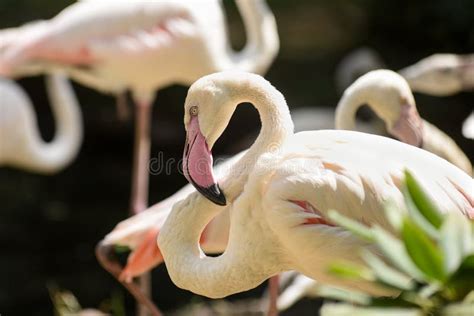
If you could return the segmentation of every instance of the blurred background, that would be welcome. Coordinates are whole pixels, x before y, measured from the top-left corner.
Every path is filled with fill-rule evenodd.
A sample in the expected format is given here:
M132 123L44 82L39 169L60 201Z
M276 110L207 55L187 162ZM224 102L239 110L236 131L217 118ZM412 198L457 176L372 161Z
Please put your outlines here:
M128 216L133 136L133 118L123 123L117 118L114 98L74 84L83 111L85 136L83 145L77 160L68 168L54 176L42 176L4 167L0 168L0 315L52 315L53 309L47 287L56 286L72 291L84 307L96 307L112 297L123 301L128 315L134 314L134 302L121 285L99 266L94 255L94 247L117 223ZM270 0L269 4L276 16L281 44L280 52L267 77L285 96L290 107L335 107L340 97L334 78L337 63L350 52L363 46L370 47L380 54L387 68L398 70L434 53L442 52L464 54L474 52L474 0L355 0L351 1L337 0ZM187 87L173 86L159 91L153 111L153 131L152 156L180 160L185 135L182 124L183 108ZM461 136L461 124L474 106L474 94L467 92L444 98L415 95L420 115L450 135L472 160L474 156L474 143ZM49 19L74 1L63 0L0 0L0 28L13 27L35 19ZM238 152L242 137L258 133L259 123L256 112L251 106L239 107L229 127L215 148L215 154L228 155ZM153 299L166 313L192 301L206 304L208 300L178 289L170 282L163 265L153 271ZM50 140L54 134L54 124L42 76L19 80L34 102L44 140ZM171 175L152 175L150 179L150 206L170 195L187 183L175 167ZM240 49L246 40L241 19L232 0L224 0L234 48ZM304 300L282 315L313 315L317 301ZM263 293L266 284L249 293L245 293L229 298L257 297Z

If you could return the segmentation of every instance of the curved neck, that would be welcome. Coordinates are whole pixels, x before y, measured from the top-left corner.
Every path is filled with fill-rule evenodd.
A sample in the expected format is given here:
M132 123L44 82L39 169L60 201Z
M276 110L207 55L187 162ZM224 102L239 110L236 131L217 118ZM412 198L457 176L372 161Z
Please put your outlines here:
M228 44L229 54L229 58L228 62L230 67L224 67L221 69L234 69L261 74L265 73L271 64L278 52L279 48L279 39L274 15L269 8L264 0L237 0L237 5L245 26L247 43L241 52L233 52Z
M261 122L261 127L259 135L253 144L240 160L232 167L227 174L222 177L221 188L224 192L229 202L232 202L241 192L246 181L256 162L260 156L266 153L277 152L288 137L292 135L294 131L294 127L289 110L283 95L268 82L262 78L256 80L248 78L238 82L231 90L232 92L229 96L230 102L236 106L245 103L250 103L256 108L259 114Z
M254 235L248 232L254 230L250 226L256 226L260 229L272 230L268 227L258 226L258 223L249 223L249 225L235 225L236 219L232 216L227 247L224 253L217 257L207 257L199 246L199 239L204 228L223 208L211 202L195 191L185 199L175 204L160 232L158 239L158 244L164 258L168 272L174 284L180 287L211 298L219 298L254 288L271 276L282 271L277 255L269 252L267 248L255 244ZM265 256L274 258L271 266L265 264L260 259ZM232 212L241 212L241 209L237 209ZM269 244L262 241L263 246Z
M357 111L362 105L366 103L366 98L364 101L364 94L366 93L366 89L356 89L349 87L344 93L336 108L335 115L335 125L336 129L352 130L356 130L356 115ZM373 106L370 103L369 106Z
M265 226L265 221L256 219L248 223L249 212L255 207L250 198L235 200L242 192L248 177L258 159L262 154L277 151L293 132L293 124L284 97L264 79L251 79L247 77L228 89L230 102L235 106L243 102L250 102L258 109L262 123L261 132L252 146L227 174L221 186L225 193L229 203L228 208L232 208L228 246L223 255L214 258L206 257L199 247L199 238L206 225L224 208L213 203L198 193L193 193L184 200L175 204L163 227L159 236L159 245L165 260L170 276L175 284L191 291L211 297L221 297L252 288L256 286L272 275L279 272L279 259L275 253L266 253L276 247L267 247L274 239L269 238L271 228ZM255 246L255 235L262 229L269 233L262 234L261 238L268 238ZM273 265L267 265L265 260L259 260L265 256L273 256ZM257 212L252 212L254 217L263 216Z
M454 141L454 140L447 135L442 131L435 126L426 121L423 120L423 141L422 148L435 154L445 159L458 167L467 173L467 174L472 175L473 170L472 165L467 157L462 150Z
M51 142L45 143L38 135L38 139L34 146L33 151L34 159L38 169L46 173L58 171L70 163L76 157L82 141L83 131L81 114L77 100L73 90L68 80L62 75L54 74L47 77L47 89L56 126L55 136Z

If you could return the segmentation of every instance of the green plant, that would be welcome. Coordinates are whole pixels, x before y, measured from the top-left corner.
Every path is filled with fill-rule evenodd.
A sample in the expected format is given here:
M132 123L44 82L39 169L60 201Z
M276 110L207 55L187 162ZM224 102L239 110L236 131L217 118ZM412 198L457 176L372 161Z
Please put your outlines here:
M53 304L55 316L82 316L80 315L89 316L104 316L108 315L121 316L125 316L124 298L122 293L118 291L114 291L109 299L103 301L100 305L100 309L83 309L74 294L67 290L59 289L57 285L52 283L47 286Z
M474 223L461 214L454 212L443 214L436 206L410 173L406 171L403 191L406 209L402 211L395 208L393 204L387 205L385 212L387 218L396 233L395 235L377 226L367 227L333 211L330 214L330 218L339 225L346 228L356 235L373 243L384 256L384 260L368 251L362 253L366 266L358 266L348 263L339 263L331 266L329 271L341 277L348 277L375 282L400 293L397 297L391 298L372 297L367 294L334 290L326 290L326 296L335 297L352 303L325 304L321 312L322 315L364 315L396 315L403 316L414 315L418 316L431 315L474 315Z

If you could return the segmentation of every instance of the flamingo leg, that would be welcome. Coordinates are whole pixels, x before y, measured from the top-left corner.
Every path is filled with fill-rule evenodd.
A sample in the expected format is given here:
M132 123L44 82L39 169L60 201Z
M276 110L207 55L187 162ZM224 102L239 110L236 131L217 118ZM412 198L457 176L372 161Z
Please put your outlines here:
M129 120L130 116L130 113L127 101L127 96L125 92L120 92L116 97L116 109L117 117L120 122L124 122Z
M277 303L279 288L279 277L280 276L276 275L269 279L269 303L267 316L277 316L278 314Z
M152 107L150 102L137 101L136 104L135 127L134 153L132 175L131 205L130 208L132 216L137 214L146 209L148 204L149 167L151 140L150 142L151 111Z
M103 245L101 241L96 247L96 256L98 260L102 267L118 280L119 280L119 276L123 270L121 266L114 257L113 252L114 254L113 246L107 245ZM162 316L161 312L158 309L148 296L144 294L138 285L132 282L129 283L125 282L121 282L124 287L128 290L137 301L149 311L152 316Z
M132 175L132 184L130 206L130 213L132 216L146 209L148 204L149 178L149 166L151 142L150 138L151 126L151 109L152 111L151 101L136 100L135 105L136 110L135 117L135 128L134 151ZM146 297L151 297L151 276L148 272L138 278L139 285L141 290ZM137 311L137 316L148 316L146 305L139 304Z

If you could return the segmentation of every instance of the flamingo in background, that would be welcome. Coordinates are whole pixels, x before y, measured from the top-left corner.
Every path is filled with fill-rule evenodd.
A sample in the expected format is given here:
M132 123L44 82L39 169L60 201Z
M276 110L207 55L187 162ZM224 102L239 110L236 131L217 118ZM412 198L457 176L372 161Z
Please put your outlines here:
M73 90L69 82L63 75L54 74L47 78L46 84L56 125L56 133L53 140L47 143L43 141L39 131L32 102L21 87L13 81L0 77L0 165L12 166L43 174L50 174L60 171L72 162L77 155L82 142L83 134L81 113Z
M361 47L356 49L345 56L338 64L335 71L335 79L336 87L341 94L342 92L354 82L354 80L368 72L386 67L383 59L377 51L369 47Z
M442 209L460 212L466 216L474 217L471 192L473 180L463 172L446 161L424 150L384 137L356 132L333 130L315 131L293 134L293 125L284 97L266 81L258 75L236 72L224 72L203 77L192 85L186 98L184 120L187 136L183 160L184 174L197 191L175 204L158 237L158 243L171 279L178 286L209 297L217 298L253 288L269 277L283 271L293 269L321 282L345 288L353 288L380 295L395 294L372 283L349 280L342 280L327 273L327 264L337 259L363 264L359 250L370 248L367 244L343 229L336 226L327 219L327 210L334 209L355 220L391 229L382 212L384 201L391 199L399 206L404 205L400 186L404 169L409 169L431 193L435 203ZM261 132L253 145L223 178L219 186L211 170L213 145L224 131L237 105L248 101L257 108L262 122ZM218 257L207 257L198 246L199 237L206 226L224 207L232 207L229 240L225 253Z
M474 90L474 54L467 55L445 54L435 54L421 60L413 65L402 69L399 72L407 81L413 91L436 96L446 96L455 94L464 91Z
M399 74L403 76L407 81L412 91L435 96L448 96L453 95L462 91L474 91L474 54L461 55L451 54L433 54L408 67L399 70ZM378 54L370 48L360 48L346 56L339 64L336 69L336 83L339 90L343 91L352 83L354 79L372 70L385 68L384 64ZM472 132L474 124L470 123L474 118L474 114L472 114L464 121L462 130L464 137L473 139L474 132Z
M425 58L413 65L400 70L400 74L404 76L414 91L432 95L443 96L453 95L462 91L474 91L474 54L465 55L447 54L435 54ZM470 115L464 122L462 130L463 134L466 138L474 139L474 115L472 111Z
M278 51L279 43L275 20L264 0L249 1L237 0L237 6L242 15L246 29L247 43L242 52L233 52L227 34L224 16L220 1L113 1L113 5L108 1L83 1L71 5L45 24L41 24L41 30L34 32L25 32L5 48L0 60L0 74L11 76L21 75L27 68L38 67L45 70L58 68L63 69L76 80L104 92L118 94L127 89L131 89L136 105L135 125L136 131L132 186L131 209L133 215L146 208L148 197L148 163L150 151L150 118L151 104L157 89L173 84L189 84L203 75L226 69L235 69L263 73L267 70Z
M355 114L360 106L367 104L374 110L377 115L385 121L389 134L404 142L427 150L451 162L469 174L472 174L472 166L468 158L451 138L433 125L421 119L418 113L413 95L405 79L393 71L387 70L377 70L368 73L356 80L344 93L336 109L336 129L355 130Z

